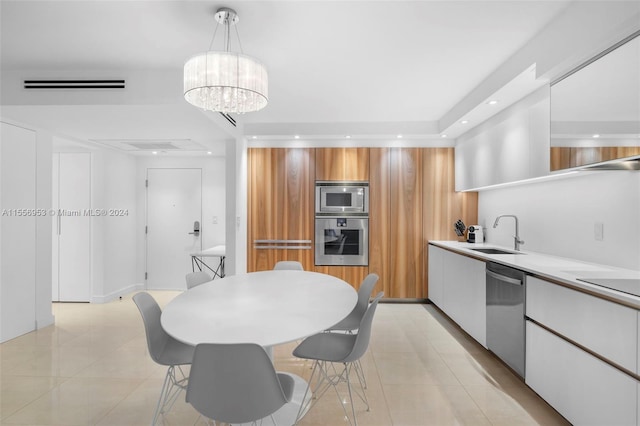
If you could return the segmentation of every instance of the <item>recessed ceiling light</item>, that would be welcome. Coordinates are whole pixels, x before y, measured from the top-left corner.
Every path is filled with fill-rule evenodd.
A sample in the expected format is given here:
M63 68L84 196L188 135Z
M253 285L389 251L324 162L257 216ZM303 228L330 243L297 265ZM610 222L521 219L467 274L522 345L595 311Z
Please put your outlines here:
M497 100L493 99L492 100L488 100L486 103L489 105L495 105L499 102Z
M156 155L159 153L157 151L153 151L152 154Z
M299 139L301 137L299 135L295 135L294 137L295 139Z
M600 136L600 134L593 134L593 138L599 138Z
M403 137L403 135L399 134L398 133L397 138L399 138L399 139Z
M346 139L350 139L352 137L350 135L346 135L345 137Z
M210 151L207 152L208 155L212 155L212 152Z
M252 139L257 139L257 136L253 135L255 136L252 136Z
M468 124L469 121L467 120L463 120L459 122L462 124Z
M447 134L441 134L442 139L443 138L447 138L448 137Z

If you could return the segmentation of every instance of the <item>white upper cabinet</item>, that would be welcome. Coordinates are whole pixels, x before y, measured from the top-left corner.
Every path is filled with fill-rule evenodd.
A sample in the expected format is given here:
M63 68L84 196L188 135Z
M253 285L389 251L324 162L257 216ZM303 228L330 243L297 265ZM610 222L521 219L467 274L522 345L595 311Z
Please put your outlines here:
M548 86L540 89L458 138L455 150L455 189L459 191L523 180L546 175L549 171L549 103Z

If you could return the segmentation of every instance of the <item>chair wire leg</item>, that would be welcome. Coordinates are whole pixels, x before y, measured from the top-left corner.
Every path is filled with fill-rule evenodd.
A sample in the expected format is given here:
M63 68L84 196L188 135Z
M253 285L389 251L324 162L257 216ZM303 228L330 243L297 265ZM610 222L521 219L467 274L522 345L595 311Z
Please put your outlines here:
M317 387L312 391L310 396L309 394L312 384L312 382L318 368L319 361L315 361L313 364L313 368L307 387L303 396L302 401L295 420L293 425L296 425L304 413L305 413L311 408L311 404L317 390Z
M152 421L152 425L156 425L159 416L161 411L161 407L163 406L163 402L166 398L165 392L166 394L168 391L170 379L170 371L171 367L169 367L166 374L158 401L154 412L154 416Z
M349 375L350 366L345 364L345 368L347 387L349 396L349 400L351 404L351 409L353 418L353 422L354 426L357 426L357 419L355 411L354 401L353 400L351 387Z
M361 383L361 385L363 389L367 389L367 385L366 378L364 374L364 371L361 364L361 361L358 359L359 360L355 361L356 373Z
M178 380L176 376L175 366L172 365L168 367L166 375L154 414L152 425L156 425L159 416L168 412L172 408L180 393L180 392L186 388L186 381L188 380L180 366L178 366L178 371L180 371L182 378Z

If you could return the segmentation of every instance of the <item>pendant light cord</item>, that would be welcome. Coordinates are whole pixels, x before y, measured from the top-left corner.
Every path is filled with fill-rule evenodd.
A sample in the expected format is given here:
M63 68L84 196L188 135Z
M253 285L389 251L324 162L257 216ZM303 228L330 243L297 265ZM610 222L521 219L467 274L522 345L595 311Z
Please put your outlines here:
M218 29L219 23L216 23L216 26L210 43L209 48L208 50L211 51L212 49L213 44L215 39L215 35L216 35Z

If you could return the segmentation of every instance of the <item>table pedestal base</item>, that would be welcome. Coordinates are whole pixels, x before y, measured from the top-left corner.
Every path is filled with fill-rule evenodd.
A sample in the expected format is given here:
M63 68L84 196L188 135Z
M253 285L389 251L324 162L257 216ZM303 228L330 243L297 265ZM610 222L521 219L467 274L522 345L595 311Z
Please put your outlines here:
M294 374L288 373L294 380L294 391L290 402L285 405L273 414L273 418L277 426L291 426L294 424L304 397L308 384L303 378ZM268 418L263 420L263 425L272 425L271 419ZM246 425L250 425L248 422Z

